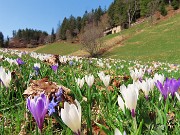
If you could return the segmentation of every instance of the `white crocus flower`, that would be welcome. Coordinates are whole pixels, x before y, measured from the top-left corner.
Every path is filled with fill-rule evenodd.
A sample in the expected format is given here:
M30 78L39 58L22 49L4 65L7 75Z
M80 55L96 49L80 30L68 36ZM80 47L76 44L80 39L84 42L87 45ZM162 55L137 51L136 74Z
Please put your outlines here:
M129 84L127 88L125 87L127 86L123 85L120 87L120 91L122 95L125 102L126 109L127 108L131 110L131 112L132 116L135 117L135 111L137 103L137 98L138 100L136 89L138 88L133 84Z
M139 79L143 77L144 73L142 70L142 68L139 69L139 70L135 68L135 70L130 70L130 75L133 80L133 81L137 81Z
M11 66L13 63L17 65L18 65L17 61L13 59L9 58L6 58L5 61L9 62Z
M98 73L97 73L100 79L103 80L103 79L105 75L103 71L102 71Z
M3 55L0 55L0 59L4 58L3 57Z
M135 89L137 96L137 100L139 95L139 91L141 88L141 83L138 79L135 83L134 81L133 84L129 85L129 87L133 87Z
M123 134L119 131L120 130L116 128L115 131L114 135L121 135ZM126 135L126 132L124 131L123 135Z
M105 86L108 87L110 82L110 77L111 76L107 75L103 77L102 80Z
M122 135L122 134L116 127L114 135Z
M87 76L89 75L85 75L85 80L89 87L91 87L93 85L94 81L94 76L92 75Z
M141 88L145 95L146 99L148 99L149 92L152 90L153 90L154 86L154 80L151 78L147 79L146 78L146 81L143 80L141 84Z
M110 69L112 66L111 67L109 63L106 63L106 66Z
M153 90L155 85L154 80L155 79L149 78L148 81L149 81L150 89Z
M104 65L104 64L100 59L98 62L97 60L97 64L99 67L103 67Z
M0 67L0 79L4 85L5 87L9 87L11 79L11 73L9 70L8 73L6 73L4 68L2 67Z
M82 88L84 84L84 76L82 79L78 78L79 79L75 79L77 84L79 87L80 88Z
M64 103L64 110L62 107L61 112L61 118L64 123L72 130L75 134L80 135L81 129L81 108L80 103L76 100L75 99L76 105L74 104L70 104L67 102Z
M40 68L40 63L34 63L34 67L41 69Z
M118 104L121 109L122 109L123 113L125 113L125 111L124 104L125 106L123 99L122 100L121 96L118 96Z
M175 94L178 100L180 101L180 96L177 91L176 93L175 91Z
M162 85L165 79L164 75L158 74L157 73L155 74L153 80L154 78L154 82L158 83L157 82L158 79L159 81Z
M154 86L153 85L154 81L152 81L151 77L150 79L146 79L146 81L143 80L141 84L141 88L145 95L146 99L148 99L148 96L150 91L150 89L151 91Z

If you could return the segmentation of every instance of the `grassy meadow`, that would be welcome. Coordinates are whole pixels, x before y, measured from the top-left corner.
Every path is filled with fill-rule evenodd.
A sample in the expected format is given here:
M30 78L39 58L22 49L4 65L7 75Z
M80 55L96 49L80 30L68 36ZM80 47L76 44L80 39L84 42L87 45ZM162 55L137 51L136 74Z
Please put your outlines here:
M38 53L42 53L55 54L66 55L70 54L79 50L81 50L82 46L79 44L74 44L66 42L62 43L61 41L60 43L56 42L58 43L48 44L41 48L35 51Z
M54 135L90 135L117 135L124 132L128 135L166 135L170 134L175 135L180 134L179 125L180 127L180 116L179 112L180 102L180 93L178 89L180 86L180 65L175 65L167 63L157 63L134 61L130 61L111 59L91 59L76 57L59 56L55 64L59 64L55 70L52 66L53 55L45 54L38 54L33 52L27 53L10 50L0 50L0 80L0 133L3 135ZM168 78L174 82L166 89L166 85L170 84L166 78ZM45 99L40 96L43 93L47 97ZM160 80L163 86L158 87L157 82L160 86ZM62 114L64 109L67 109L64 115ZM174 97L171 90L175 91ZM36 123L41 123L41 127ZM44 107L48 104L48 108ZM57 92L62 91L62 93Z
M180 22L180 14L178 14L173 17L169 19L153 25L151 26L147 25L147 23L141 24L139 26L135 26L130 29L123 31L122 30L122 35L127 35L130 37L128 38L122 42L122 46L118 47L116 47L112 50L111 50L106 53L105 53L103 57L114 58L129 60L133 60L152 61L161 61L175 63L180 63L179 55L180 53Z
M180 39L179 37L180 33L179 28L180 30L180 18L180 14L177 14L170 18L165 20L163 20L157 23L152 25L148 22L144 22L140 24L138 24L128 29L123 30L119 33L108 35L102 38L104 40L105 44L102 48L106 48L110 47L110 49L101 56L104 58L111 58L129 60L153 61L158 61L175 63L179 63L180 61L179 57L180 49ZM56 54L65 55L71 55L82 56L89 55L82 48L82 44L74 44L66 42L67 43L58 42L60 43L56 43L50 44L40 48L35 52L44 53ZM123 40L120 39L123 38Z

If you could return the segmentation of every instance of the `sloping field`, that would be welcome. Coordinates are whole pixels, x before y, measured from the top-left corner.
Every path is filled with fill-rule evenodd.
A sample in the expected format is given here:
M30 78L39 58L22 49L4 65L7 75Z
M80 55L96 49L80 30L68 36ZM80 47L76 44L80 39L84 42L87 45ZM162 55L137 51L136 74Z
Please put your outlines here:
M115 58L129 60L153 61L163 61L173 63L180 63L180 57L179 59L180 49L180 14L178 14L174 16L153 25L148 24L150 23L145 22L141 24L134 26L131 28L115 34L106 36L107 37L103 37L103 39L106 43L105 48L109 48L109 50L103 54L103 57L108 58ZM65 43L59 42L61 43L55 43L47 45L36 50L36 52L45 53L57 54L64 55L68 55L85 56L89 54L82 50L82 45L78 44L74 44L65 42ZM123 37L123 42L122 40Z
M57 54L63 55L67 55L77 51L78 50L79 50L83 47L79 44L75 44L64 42L66 43L60 43L56 42L58 43L49 44L37 50L36 51L36 52L41 53Z
M129 37L128 39L123 41L123 46L116 47L104 54L103 57L119 58L121 59L130 60L155 61L164 61L176 63L180 63L180 14L177 14L169 19L161 22L155 25L151 26L146 25L146 23L140 25L130 29L123 31L122 35L128 35Z

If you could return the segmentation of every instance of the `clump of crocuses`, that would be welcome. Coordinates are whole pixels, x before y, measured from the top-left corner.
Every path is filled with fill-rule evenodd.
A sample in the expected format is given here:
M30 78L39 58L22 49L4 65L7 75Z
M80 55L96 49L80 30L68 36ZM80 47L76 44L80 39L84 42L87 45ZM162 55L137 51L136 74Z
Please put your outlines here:
M155 82L157 88L158 88L162 95L163 95L164 99L165 100L166 100L170 92L173 99L176 91L177 92L180 86L180 80L177 80L173 78L172 79L166 78L166 79L163 84L159 81L158 80L156 84Z
M47 96L43 93L41 93L40 96L35 96L34 98L30 97L27 98L27 107L33 116L35 120L40 131L41 132L42 132L44 120L46 114L48 110L49 100Z

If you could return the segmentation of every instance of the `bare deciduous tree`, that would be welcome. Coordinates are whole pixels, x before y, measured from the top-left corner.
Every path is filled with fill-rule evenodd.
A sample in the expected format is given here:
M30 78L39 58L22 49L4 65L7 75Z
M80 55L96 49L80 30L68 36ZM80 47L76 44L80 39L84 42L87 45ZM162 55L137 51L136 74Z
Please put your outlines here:
M136 0L126 0L125 4L126 2L126 4L128 19L129 27L131 27L131 24L136 12L138 9L138 1Z
M103 43L103 40L102 42L101 38L103 35L103 29L100 27L96 26L92 24L88 24L84 29L84 32L80 35L80 39L81 43L82 44L84 49L88 52L89 52L92 57L94 57L98 55L99 50L100 50Z
M110 19L107 13L106 13L101 16L99 24L104 30L110 27L109 20Z
M153 0L148 3L149 14L151 23L153 23L154 19L153 21L153 16L157 10L159 5L159 2L161 1L157 0Z
M70 30L66 30L66 34L65 34L66 36L66 40L72 42L72 38L73 38L71 34L71 31Z

